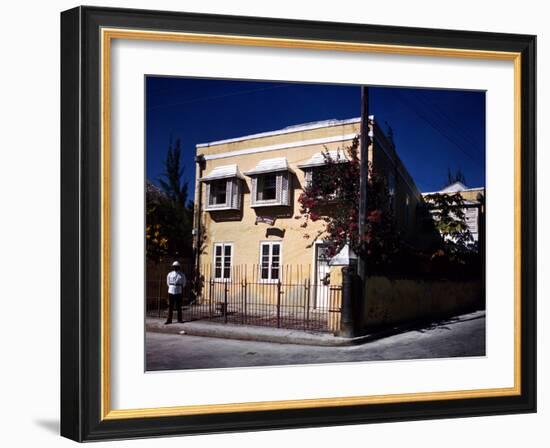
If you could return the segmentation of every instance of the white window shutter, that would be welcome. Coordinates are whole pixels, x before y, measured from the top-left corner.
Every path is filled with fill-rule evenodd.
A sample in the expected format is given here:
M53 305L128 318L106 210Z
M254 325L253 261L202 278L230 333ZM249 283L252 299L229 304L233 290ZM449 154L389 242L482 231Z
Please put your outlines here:
M224 206L226 207L230 207L232 203L232 181L231 179L227 179L226 182L226 189L225 202Z
M207 182L205 184L206 205L208 206L210 203L210 184L211 183Z
M278 204L282 204L283 192L283 177L282 173L278 173L276 177L276 203Z
M257 176L253 176L251 179L251 204L252 206L256 205L257 200L257 187L258 183L257 180Z
M312 185L312 173L313 175L312 169L307 169L305 172L305 186L306 188L310 188Z
M238 178L235 178L231 179L231 199L230 206L231 208L236 210L240 210L240 197L241 199L240 188L241 182Z
M281 189L280 204L288 206L289 205L290 191L290 186L289 171L285 172L280 175L281 182Z

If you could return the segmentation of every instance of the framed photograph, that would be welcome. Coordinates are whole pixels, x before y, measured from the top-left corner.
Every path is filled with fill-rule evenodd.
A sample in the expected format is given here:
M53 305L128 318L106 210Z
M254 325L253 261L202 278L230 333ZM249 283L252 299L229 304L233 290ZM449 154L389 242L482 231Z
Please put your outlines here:
M535 36L152 11L80 7L61 13L61 303L61 435L81 441L536 412L536 341Z

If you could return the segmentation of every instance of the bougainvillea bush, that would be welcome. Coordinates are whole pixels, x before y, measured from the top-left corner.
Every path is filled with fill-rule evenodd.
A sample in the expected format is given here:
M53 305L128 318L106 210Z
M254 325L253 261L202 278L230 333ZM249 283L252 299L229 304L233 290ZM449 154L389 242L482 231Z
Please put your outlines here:
M440 194L427 196L425 207L418 211L425 224L420 231L430 238L430 244L424 244L422 251L403 240L394 223L394 203L391 199L385 178L368 164L367 221L365 231L360 236L358 222L359 184L360 180L359 141L356 137L350 146L338 150L336 156L325 148L323 152L325 165L313 169L310 183L304 185L303 192L299 197L300 215L295 218L303 220L304 237L310 241L309 248L318 238L329 243L328 256L333 257L347 242L358 255L365 255L368 274L423 275L430 274L452 276L479 274L479 248L475 245L465 219L463 199L460 194ZM322 226L310 224L322 222Z
M366 255L367 265L370 270L390 264L399 249L399 237L394 226L388 189L384 178L374 171L369 163L368 173L367 225L363 234L359 234L358 212L360 175L359 140L356 136L350 146L338 150L335 158L326 148L323 152L325 164L320 167L313 168L312 181L306 185L298 199L300 206L300 215L296 219L303 219L302 228L306 229L304 238L311 240L311 245L319 238L329 242L329 256L334 256L347 242L358 255ZM307 229L311 228L310 223L320 221L325 224L312 234Z

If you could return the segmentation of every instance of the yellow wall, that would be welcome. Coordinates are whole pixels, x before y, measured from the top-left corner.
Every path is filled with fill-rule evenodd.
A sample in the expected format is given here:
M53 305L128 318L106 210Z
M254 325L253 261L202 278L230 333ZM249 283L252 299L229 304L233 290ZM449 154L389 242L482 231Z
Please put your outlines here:
M326 148L330 150L343 149L351 144L353 140L324 144L320 144L251 154L241 155L206 161L203 177L216 167L232 164L237 164L241 173L253 169L261 160L279 157L286 157L293 171L291 187L291 207L266 207L252 208L250 204L251 178L246 176L241 212L203 212L203 225L206 231L205 250L201 256L200 264L211 264L213 255L213 243L225 242L234 244L233 265L245 265L258 264L260 255L260 241L282 241L282 264L301 265L311 267L313 263L313 250L311 246L314 236L324 227L322 222L309 223L306 229L299 227L304 221L300 214L300 207L298 200L304 181L304 172L296 166L305 163L316 153L321 152ZM359 123L342 126L336 126L264 138L213 146L206 148L198 148L198 154L209 155L267 145L288 143L303 140L359 133ZM276 217L274 228L284 232L284 237L266 235L266 231L272 227L264 223L255 224L257 216ZM310 240L303 237L305 233L311 234ZM203 205L206 200L203 187Z
M209 212L202 212L202 225L206 233L205 249L200 258L200 265L212 264L213 259L213 244L222 242L234 244L233 265L254 265L260 262L260 241L282 241L281 264L308 266L313 277L314 250L311 246L314 238L324 226L323 222L308 223L306 230L300 226L304 221L300 214L300 207L298 200L304 181L304 172L296 166L306 162L316 153L322 152L325 148L329 150L343 149L351 144L353 140L349 139L344 141L282 149L248 154L235 155L212 160L207 160L202 175L206 176L215 167L233 164L237 164L241 173L251 170L262 160L279 157L286 157L290 166L293 170L291 189L291 199L292 207L268 207L252 208L250 204L251 179L245 175L245 186L241 211ZM400 160L380 129L376 125L375 133L380 136L369 149L369 161L373 163L377 172L385 176L392 169L396 174L396 186L395 209L397 225L405 230L404 234L411 233L416 219L416 206L421 196ZM292 144L300 141L338 136L358 135L360 124L357 122L258 138L251 138L238 141L197 147L197 153L205 156L226 154L229 152L264 147L269 145ZM273 227L263 223L255 223L257 216L275 217L276 221ZM274 228L285 233L283 237L276 235L267 235L267 230ZM404 205L408 194L410 203L408 209ZM205 192L203 187L202 203L206 203ZM378 141L382 142L386 149L384 151ZM310 239L304 238L304 234L310 234ZM409 214L408 221L404 216L405 212Z

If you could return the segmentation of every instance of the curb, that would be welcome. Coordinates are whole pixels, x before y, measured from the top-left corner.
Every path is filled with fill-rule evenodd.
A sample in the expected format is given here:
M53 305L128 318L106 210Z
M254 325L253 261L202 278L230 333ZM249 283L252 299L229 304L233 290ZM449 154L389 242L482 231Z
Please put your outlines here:
M333 347L344 346L352 346L381 339L407 331L423 328L429 323L445 321L447 319L418 321L394 326L354 338L339 337L328 333L317 333L300 330L295 330L267 327L238 325L203 321L190 321L182 323L174 323L170 325L164 325L163 319L147 318L146 323L146 331L151 332L168 334L197 336L260 342ZM483 317L486 315L483 310Z
M259 342L269 342L273 343L320 346L347 346L354 345L366 342L370 339L371 335L362 336L354 338L347 338L335 336L331 334L316 333L299 330L280 329L268 327L248 326L229 324L221 324L210 322L200 322L196 321L180 323L174 323L170 325L165 325L161 322L148 319L146 326L146 331L160 333L232 339Z

